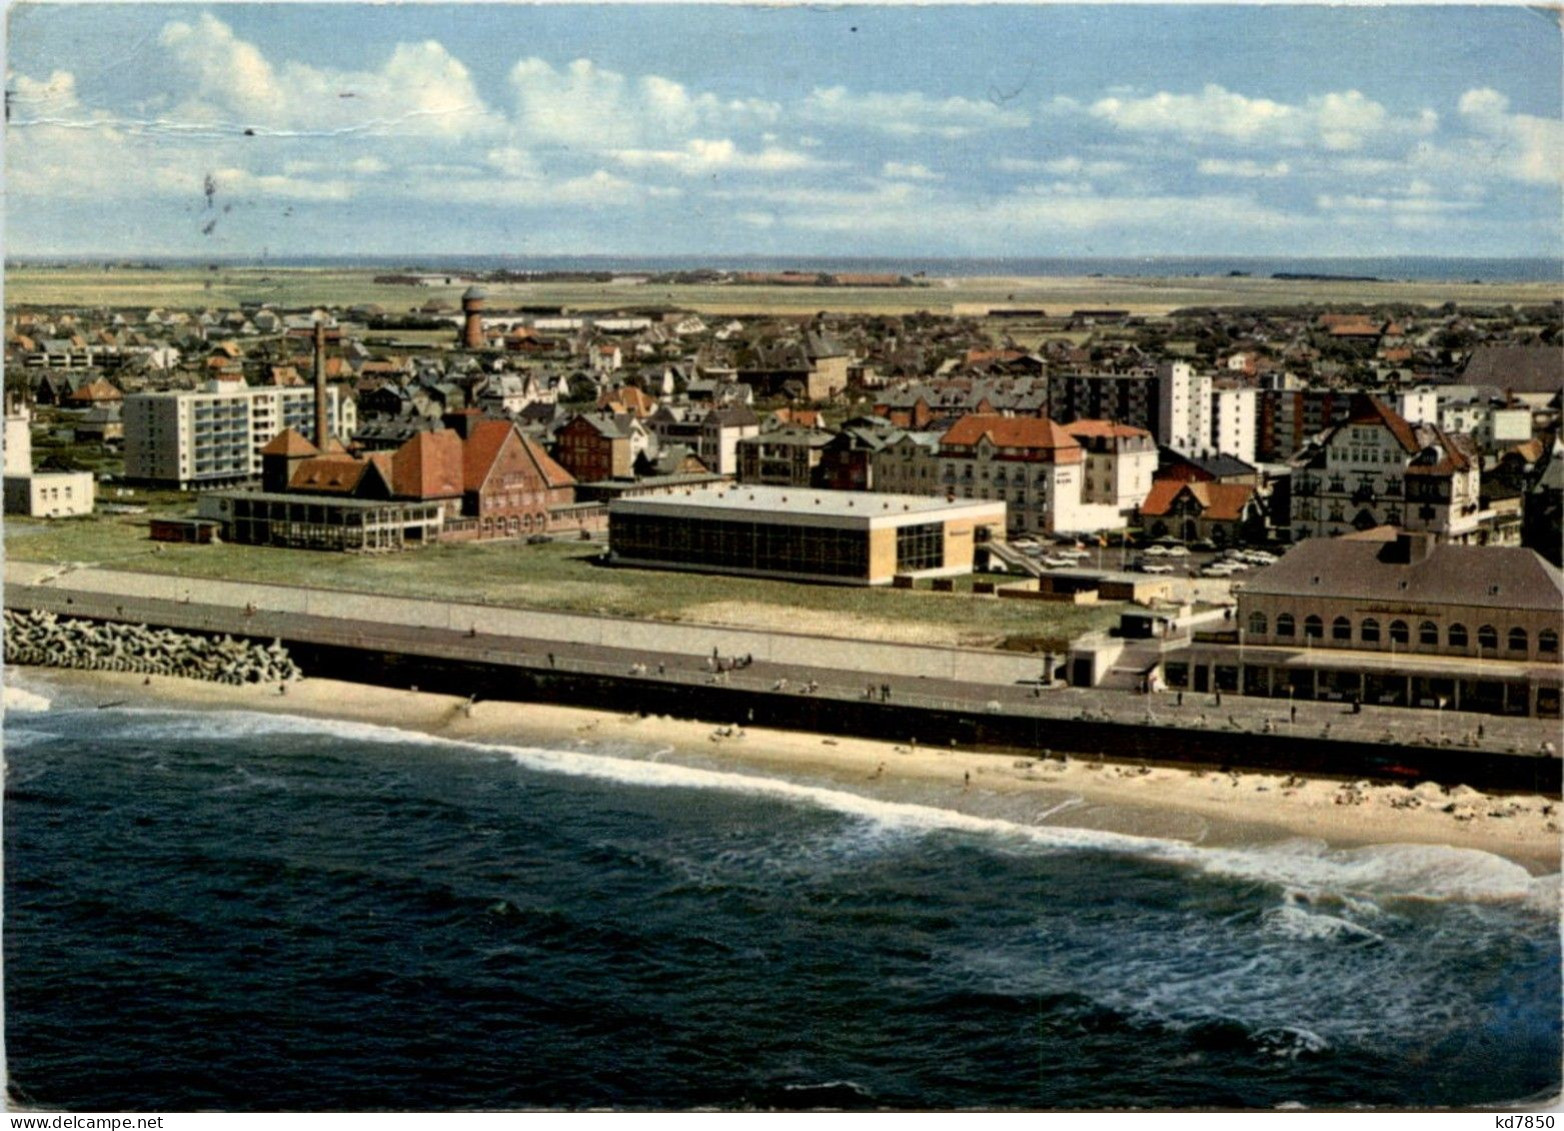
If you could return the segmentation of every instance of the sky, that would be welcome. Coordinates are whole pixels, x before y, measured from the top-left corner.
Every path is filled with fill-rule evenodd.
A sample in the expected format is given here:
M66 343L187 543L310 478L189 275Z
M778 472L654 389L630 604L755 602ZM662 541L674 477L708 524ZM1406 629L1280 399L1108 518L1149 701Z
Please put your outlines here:
M989 257L993 256L1560 256L1564 253L1564 130L1558 17L1523 7L928 6L19 4L8 10L5 249L18 256L503 255Z

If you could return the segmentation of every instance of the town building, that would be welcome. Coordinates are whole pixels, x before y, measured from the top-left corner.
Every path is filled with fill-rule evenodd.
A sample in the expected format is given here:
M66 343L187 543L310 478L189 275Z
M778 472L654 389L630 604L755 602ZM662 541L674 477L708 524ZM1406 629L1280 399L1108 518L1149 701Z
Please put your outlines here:
M1191 454L1206 454L1216 450L1212 436L1212 379L1206 375L1196 374L1191 366L1184 362L1169 362L1159 366L1156 375L1157 399L1157 423L1154 431L1160 443Z
M1168 687L1311 699L1322 698L1448 710L1559 717L1561 674L1560 632L1564 625L1564 574L1529 549L1442 544L1433 533L1385 529L1334 539L1313 539L1289 550L1278 563L1252 574L1238 593L1237 616L1228 629L1196 640L1186 652L1164 662Z
M214 381L203 391L178 391L135 394L125 398L123 412L126 477L129 481L174 486L184 489L233 485L258 478L261 471L261 449L288 427L314 436L315 392L312 388L254 387ZM356 429L356 405L337 385L326 389L330 432L338 436L352 436Z
M738 441L736 445L739 464L738 474L741 483L758 485L808 487L813 483L824 449L834 438L832 433L816 429L788 426Z
M884 585L898 577L947 577L971 572L974 544L1004 535L1006 506L999 502L956 502L925 497L740 485L718 490L696 490L674 495L618 499L609 505L610 560L616 564L852 585Z
M1209 441L1204 450L1209 452L1226 454L1248 463L1256 462L1257 453L1259 389L1244 387L1218 387L1210 392Z
M1087 530L1122 528L1147 496L1159 466L1158 446L1149 432L1132 426L1097 420L1079 420L1064 426L1065 430L1081 447L1084 457L1081 504Z
M1476 541L1481 528L1479 462L1460 437L1430 425L1411 425L1373 396L1358 394L1352 398L1347 417L1297 458L1291 485L1291 523L1294 542L1311 537L1326 537L1387 525L1434 533L1444 541Z
M891 494L944 495L946 490L939 484L939 449L941 432L899 430L889 436L881 447L870 455L872 490Z
M29 517L67 517L92 513L95 501L95 481L91 472L35 472L32 467L31 408L22 396L8 396L5 403L4 444L3 509L6 515Z
M1090 528L1090 513L1082 509L1082 488L1085 457L1081 445L1061 426L1046 418L970 415L962 418L940 438L938 485L952 498L1005 501L1011 534L1033 533L1082 532Z

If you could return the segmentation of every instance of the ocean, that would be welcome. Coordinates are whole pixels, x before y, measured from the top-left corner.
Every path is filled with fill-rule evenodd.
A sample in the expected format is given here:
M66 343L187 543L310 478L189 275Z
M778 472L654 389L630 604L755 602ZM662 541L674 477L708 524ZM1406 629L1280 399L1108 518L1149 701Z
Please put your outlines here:
M315 268L471 272L605 272L633 274L710 270L882 273L939 278L1004 277L1080 277L1177 278L1223 276L1236 272L1263 278L1277 273L1417 282L1564 283L1564 263L1551 257L1473 257L1383 256L1378 257L1218 256L1055 257L1020 256L976 258L924 257L736 256L536 255L411 253L401 256L318 255L203 259L142 257L135 262L176 267L204 266L212 261L236 267ZM13 257L12 264L55 263L58 259ZM123 257L83 257L79 262L122 261Z
M1561 1047L1557 882L1486 853L1427 845L1336 849L1301 840L1210 848L1189 840L1060 827L1036 801L993 799L960 812L915 791L867 796L834 781L758 777L625 746L476 745L371 726L241 712L72 708L64 700L5 716L5 1038L12 1103L79 1109L970 1109L1490 1105L1549 1097L1559 1088Z

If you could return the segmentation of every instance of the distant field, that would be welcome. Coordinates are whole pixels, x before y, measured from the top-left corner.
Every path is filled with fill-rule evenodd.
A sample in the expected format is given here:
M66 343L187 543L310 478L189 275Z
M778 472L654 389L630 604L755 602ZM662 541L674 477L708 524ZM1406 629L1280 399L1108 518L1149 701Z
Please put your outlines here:
M1035 649L1058 646L1082 632L1117 622L1117 606L1084 607L883 589L860 589L600 566L592 560L601 547L570 540L529 546L512 542L435 546L401 554L368 556L224 545L201 547L149 542L145 516L7 524L5 554L20 560L98 565L108 568L206 578L326 587L396 595L708 624L746 625L846 638Z
M928 285L912 288L680 286L579 283L544 283L488 286L491 309L527 305L561 305L583 310L659 304L716 314L841 312L902 314L923 310L944 313L988 305L1040 307L1052 314L1105 306L1153 315L1188 306L1276 306L1333 303L1404 303L1437 306L1448 301L1477 305L1540 304L1564 297L1564 289L1556 284L1296 281L1211 276L1174 278L980 278L928 280ZM464 287L378 286L368 270L269 269L126 271L13 267L6 271L7 305L57 305L79 307L233 307L245 300L270 301L284 306L378 304L391 313L406 312L438 297L455 306Z

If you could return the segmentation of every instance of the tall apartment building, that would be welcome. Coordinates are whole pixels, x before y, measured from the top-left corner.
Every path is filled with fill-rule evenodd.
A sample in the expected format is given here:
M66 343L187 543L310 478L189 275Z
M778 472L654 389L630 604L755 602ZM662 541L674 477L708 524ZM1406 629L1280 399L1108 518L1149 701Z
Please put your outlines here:
M205 390L138 394L127 397L123 407L125 471L128 480L177 486L182 489L227 486L260 478L262 448L289 427L314 440L314 389L310 387L244 387L231 382L211 382ZM336 436L351 436L356 429L356 404L333 385L326 390L330 428Z
M1157 397L1157 421L1154 431L1160 443L1190 455L1211 454L1212 445L1212 381L1209 376L1197 374L1187 362L1170 362L1159 366L1156 375Z
M1256 463L1257 451L1259 390L1252 388L1214 388L1210 395L1210 414L1209 449L1211 453L1229 455L1250 464Z
M1146 372L1120 374L1110 373L1060 374L1050 376L1047 389L1049 418L1061 422L1080 420L1107 420L1150 431L1166 442L1158 431L1158 381L1155 374Z

